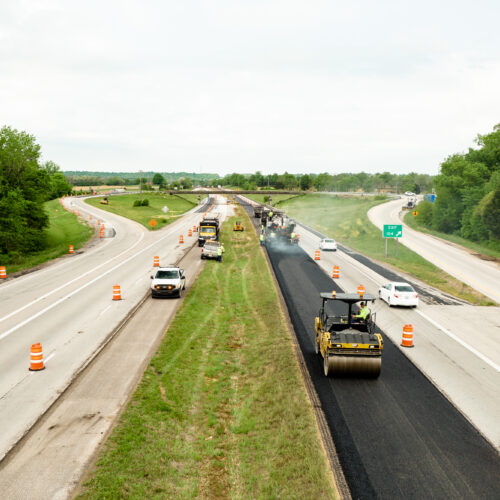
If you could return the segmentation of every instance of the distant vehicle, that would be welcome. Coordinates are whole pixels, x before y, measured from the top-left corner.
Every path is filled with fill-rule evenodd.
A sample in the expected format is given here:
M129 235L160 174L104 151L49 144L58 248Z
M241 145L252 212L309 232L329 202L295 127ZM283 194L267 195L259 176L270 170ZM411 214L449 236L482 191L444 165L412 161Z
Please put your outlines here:
M151 276L152 281L151 284L151 293L152 297L176 296L180 298L184 289L186 288L186 279L184 270L174 266L170 266L166 267L160 267L156 272L155 276Z
M108 199L107 197L103 197L100 202L100 204L108 205L109 203Z
M415 193L408 191L404 193L406 197L407 196L415 196Z
M379 296L382 300L386 301L389 306L397 306L399 305L404 306L417 307L419 300L418 294L410 284L402 282L391 282L379 288Z
M336 251L337 249L337 244L335 240L329 238L325 238L320 241L320 242L319 246L320 250L327 250Z

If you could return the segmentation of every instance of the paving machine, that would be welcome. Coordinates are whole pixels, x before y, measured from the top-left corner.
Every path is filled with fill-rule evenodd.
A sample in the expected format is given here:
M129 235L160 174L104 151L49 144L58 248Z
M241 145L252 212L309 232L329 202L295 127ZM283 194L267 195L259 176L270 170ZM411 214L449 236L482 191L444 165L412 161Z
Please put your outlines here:
M334 291L329 293L320 293L322 304L315 322L316 337L315 342L315 352L323 357L323 363L325 376L336 375L358 375L376 378L380 375L383 346L383 340L381 335L375 332L375 313L370 313L365 320L353 317L353 306L362 301L368 305L377 299L374 295L366 293L361 295L357 293L338 293ZM326 307L333 305L343 307L345 313L330 315L326 312Z

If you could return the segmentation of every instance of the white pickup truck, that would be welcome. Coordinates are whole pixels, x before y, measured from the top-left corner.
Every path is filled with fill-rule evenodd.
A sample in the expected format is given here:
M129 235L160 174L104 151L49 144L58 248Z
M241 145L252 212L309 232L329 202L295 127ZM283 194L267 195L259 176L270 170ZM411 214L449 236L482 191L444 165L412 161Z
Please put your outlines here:
M151 294L153 298L157 297L172 296L181 297L183 291L186 287L186 280L184 270L174 266L169 266L167 267L159 267L155 275L156 276L151 276L152 281L151 284Z
M207 240L201 250L201 259L217 259L218 257L218 250L221 245L218 241L213 241Z

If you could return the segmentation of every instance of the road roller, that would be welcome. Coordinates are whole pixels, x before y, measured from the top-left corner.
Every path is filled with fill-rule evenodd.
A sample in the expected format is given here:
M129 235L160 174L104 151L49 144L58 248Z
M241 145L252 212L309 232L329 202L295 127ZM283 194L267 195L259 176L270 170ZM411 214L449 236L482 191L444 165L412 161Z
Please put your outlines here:
M322 301L318 315L315 319L315 352L323 357L324 376L359 376L375 378L380 375L383 346L383 340L381 335L375 332L375 314L371 311L365 319L360 318L355 316L359 309L359 303L364 302L368 308L377 299L374 295L367 293L338 293L334 291L327 293L319 293ZM328 314L327 310L341 311L341 313Z

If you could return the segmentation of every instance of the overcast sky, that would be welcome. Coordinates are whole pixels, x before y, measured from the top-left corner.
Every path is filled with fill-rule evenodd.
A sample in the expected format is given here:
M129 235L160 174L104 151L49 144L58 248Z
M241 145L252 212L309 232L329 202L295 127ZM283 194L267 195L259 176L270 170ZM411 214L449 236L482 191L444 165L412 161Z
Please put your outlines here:
M64 170L127 171L147 170L230 173L261 172L416 172L438 174L440 163L451 153L467 151L478 133L488 134L500 120L500 1L381 0L377 1L212 0L142 1L0 0L0 123L33 134L41 145L44 160L53 160Z

